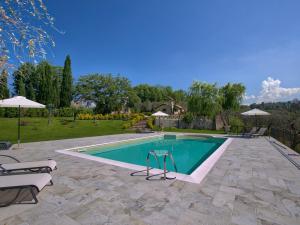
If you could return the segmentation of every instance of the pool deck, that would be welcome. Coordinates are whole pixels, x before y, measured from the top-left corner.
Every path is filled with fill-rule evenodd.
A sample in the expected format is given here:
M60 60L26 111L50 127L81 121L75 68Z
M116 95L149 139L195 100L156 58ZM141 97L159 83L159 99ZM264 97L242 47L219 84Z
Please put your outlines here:
M53 224L61 225L96 224L173 224L192 225L197 224L214 225L224 225L228 224L239 225L266 225L273 224L300 225L300 171L278 152L269 142L267 138L256 138L252 139L234 138L232 142L216 164L200 184L195 184L177 180L163 181L147 181L142 177L129 177L131 170L63 154L56 152L56 150L122 140L145 136L154 134L124 134L117 135L22 144L23 149L6 151L0 153L15 156L23 161L42 160L49 158L56 160L58 164L58 169L52 173L54 186L47 187L38 195L39 203L35 205L15 205L0 209L0 224L18 225ZM294 156L295 160L300 161L300 156Z

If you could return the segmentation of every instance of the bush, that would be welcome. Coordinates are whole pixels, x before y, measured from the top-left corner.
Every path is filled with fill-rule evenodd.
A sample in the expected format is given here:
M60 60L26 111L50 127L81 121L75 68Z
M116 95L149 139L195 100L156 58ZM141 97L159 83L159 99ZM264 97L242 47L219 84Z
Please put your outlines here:
M25 108L21 108L21 116L24 117L47 117L48 115L48 110L46 109L35 109ZM0 117L13 118L18 117L18 108L0 108Z
M77 116L78 119L81 120L128 120L130 117L130 115L124 114L108 114L104 115L100 114L84 113L79 113Z
M124 123L122 127L123 129L127 129L131 127L131 124L129 123Z
M51 112L52 116L57 117L73 117L75 112L75 114L79 114L78 113L84 114L88 114L88 113L92 114L92 110L90 109L84 108L80 108L76 109L71 107L66 107L64 108L52 109ZM21 108L21 113L22 117L48 117L49 113L49 111L47 108L41 109L25 108ZM0 108L0 117L6 117L10 118L17 117L18 115L18 108Z
M143 114L138 113L132 114L108 114L104 115L100 114L94 114L96 115L89 113L81 113L77 115L77 118L80 120L125 120L127 121L123 126L124 129L127 129L133 126L145 118Z
M230 117L229 120L229 124L231 127L231 131L237 133L238 133L242 132L244 128L244 124L242 120L238 117Z
M194 119L192 114L190 113L186 113L182 119L182 121L189 125L190 124L192 123L193 119Z
M137 123L143 120L145 119L143 118L145 118L143 114L130 114L130 115L129 119L130 118L127 123L126 122L123 126L124 129L127 129L133 126Z
M153 129L154 128L154 124L155 118L153 117L149 117L147 120L147 127L151 129Z

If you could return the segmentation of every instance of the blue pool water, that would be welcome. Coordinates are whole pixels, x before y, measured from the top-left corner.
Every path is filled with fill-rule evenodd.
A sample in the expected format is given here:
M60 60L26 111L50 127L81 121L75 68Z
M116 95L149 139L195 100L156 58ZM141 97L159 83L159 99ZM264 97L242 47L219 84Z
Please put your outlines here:
M129 163L143 166L147 166L146 159L147 155L150 150L155 150L158 152L171 151L175 162L177 166L177 172L189 175L221 145L223 144L226 139L222 138L201 137L187 136L183 136L176 139L158 138L154 138L130 142L122 143L94 148L85 152L87 154L108 159ZM171 161L167 159L167 170L174 171ZM158 168L157 164L152 157L150 162L152 167ZM163 157L158 157L162 167L163 165Z

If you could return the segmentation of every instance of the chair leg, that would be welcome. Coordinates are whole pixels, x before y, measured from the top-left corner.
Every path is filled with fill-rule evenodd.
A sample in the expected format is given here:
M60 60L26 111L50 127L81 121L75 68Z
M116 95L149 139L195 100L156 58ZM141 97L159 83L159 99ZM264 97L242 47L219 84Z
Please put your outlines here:
M37 200L36 194L35 194L33 189L35 188L33 187L31 187L30 190L31 193L34 201L33 204L37 204L38 202L38 198Z
M20 188L17 193L15 197L9 202L4 204L0 204L0 207L6 207L15 203L15 202L19 196L22 190L22 188Z

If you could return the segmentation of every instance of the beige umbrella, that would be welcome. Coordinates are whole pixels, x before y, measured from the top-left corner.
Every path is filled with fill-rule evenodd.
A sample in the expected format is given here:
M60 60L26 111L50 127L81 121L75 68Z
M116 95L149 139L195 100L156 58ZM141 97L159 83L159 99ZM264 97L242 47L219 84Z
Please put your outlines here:
M12 98L1 100L0 101L0 107L9 107L18 108L18 148L20 144L20 108L45 108L45 105L35 102L26 98L22 96L17 96Z
M161 117L165 117L169 116L169 115L163 112L159 111L157 112L152 114L152 116L158 117L159 119L159 128L160 126L161 122L160 124L160 119Z
M169 116L169 115L163 112L159 111L157 112L152 114L152 116L158 117L162 117Z
M256 108L253 109L242 113L241 114L241 115L248 116L254 116L256 121L256 128L257 126L257 116L268 116L272 114L269 113Z

